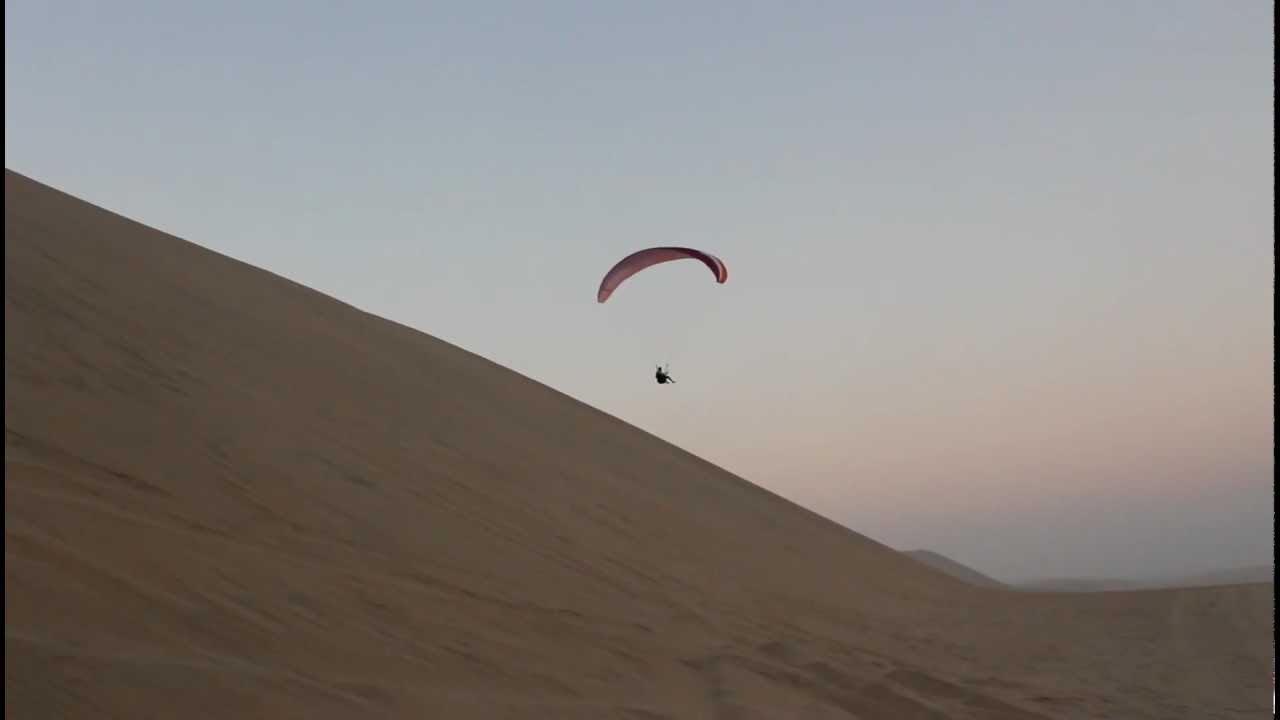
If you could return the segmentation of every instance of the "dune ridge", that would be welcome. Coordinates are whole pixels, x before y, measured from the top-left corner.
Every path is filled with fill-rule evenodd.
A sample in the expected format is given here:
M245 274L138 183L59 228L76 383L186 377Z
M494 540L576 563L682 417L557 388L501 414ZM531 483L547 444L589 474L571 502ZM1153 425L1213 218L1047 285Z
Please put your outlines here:
M907 556L912 558L949 575L970 584L991 588L1004 587L1003 583L940 553L931 550L917 549L904 552Z
M5 706L15 717L198 717L771 718L1260 718L1270 707L1272 584L1098 595L1030 594L969 586L777 496L623 422L472 353L95 206L6 169L5 184Z

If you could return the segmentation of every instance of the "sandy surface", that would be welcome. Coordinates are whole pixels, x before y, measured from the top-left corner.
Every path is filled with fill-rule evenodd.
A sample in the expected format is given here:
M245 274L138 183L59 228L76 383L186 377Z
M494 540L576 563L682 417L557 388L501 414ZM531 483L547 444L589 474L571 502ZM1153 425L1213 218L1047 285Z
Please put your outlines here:
M1263 718L1271 713L1272 584L1085 595L1022 593L972 587L793 505L652 436L467 352L6 172L5 191L5 707L14 718L897 718Z

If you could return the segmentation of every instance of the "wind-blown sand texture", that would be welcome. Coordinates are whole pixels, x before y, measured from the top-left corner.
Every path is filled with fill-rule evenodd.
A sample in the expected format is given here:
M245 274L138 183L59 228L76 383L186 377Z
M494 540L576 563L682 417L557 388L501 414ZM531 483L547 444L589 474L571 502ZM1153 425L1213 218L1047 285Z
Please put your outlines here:
M154 718L968 718L1262 718L1271 712L1272 584L1089 595L1024 593L970 586L798 507L642 431L473 354L83 202L7 170L5 178L5 703L8 718Z

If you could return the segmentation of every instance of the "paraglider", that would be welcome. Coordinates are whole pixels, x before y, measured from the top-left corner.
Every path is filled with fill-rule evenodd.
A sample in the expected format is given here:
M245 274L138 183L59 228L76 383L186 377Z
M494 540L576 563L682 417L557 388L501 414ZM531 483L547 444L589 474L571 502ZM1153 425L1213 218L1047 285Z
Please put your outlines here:
M676 381L669 375L669 367L665 368L663 366L659 365L656 370L655 377L658 384L676 383Z
M604 303L624 281L641 271L658 264L683 259L694 259L700 261L710 269L718 284L724 284L728 277L727 266L716 256L693 248L675 247L654 247L635 252L619 261L607 272L600 284L597 295L597 303Z
M662 263L678 260L690 259L699 261L710 270L718 284L724 284L728 277L727 266L718 257L697 249L682 247L652 247L635 252L618 261L605 275L601 281L597 293L597 303L605 303L619 286L629 278L646 269ZM675 383L669 372L669 367L658 365L655 374L656 382L661 385Z

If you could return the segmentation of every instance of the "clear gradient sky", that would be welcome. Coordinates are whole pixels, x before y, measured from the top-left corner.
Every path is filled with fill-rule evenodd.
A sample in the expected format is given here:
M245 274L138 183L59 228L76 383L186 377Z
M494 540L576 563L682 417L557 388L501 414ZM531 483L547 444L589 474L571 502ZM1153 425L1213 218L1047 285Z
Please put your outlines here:
M1271 562L1273 534L1273 4L1262 0L1051 2L372 2L366 3L5 0L5 166L144 222L286 276L467 348L632 422L854 529L899 548L929 547L1005 580L1068 575L1132 576ZM696 262L666 265L634 278L601 307L593 297L601 274L626 252L654 244L692 244L722 256L732 275L722 287ZM669 361L679 385L659 388L651 379L653 361Z

